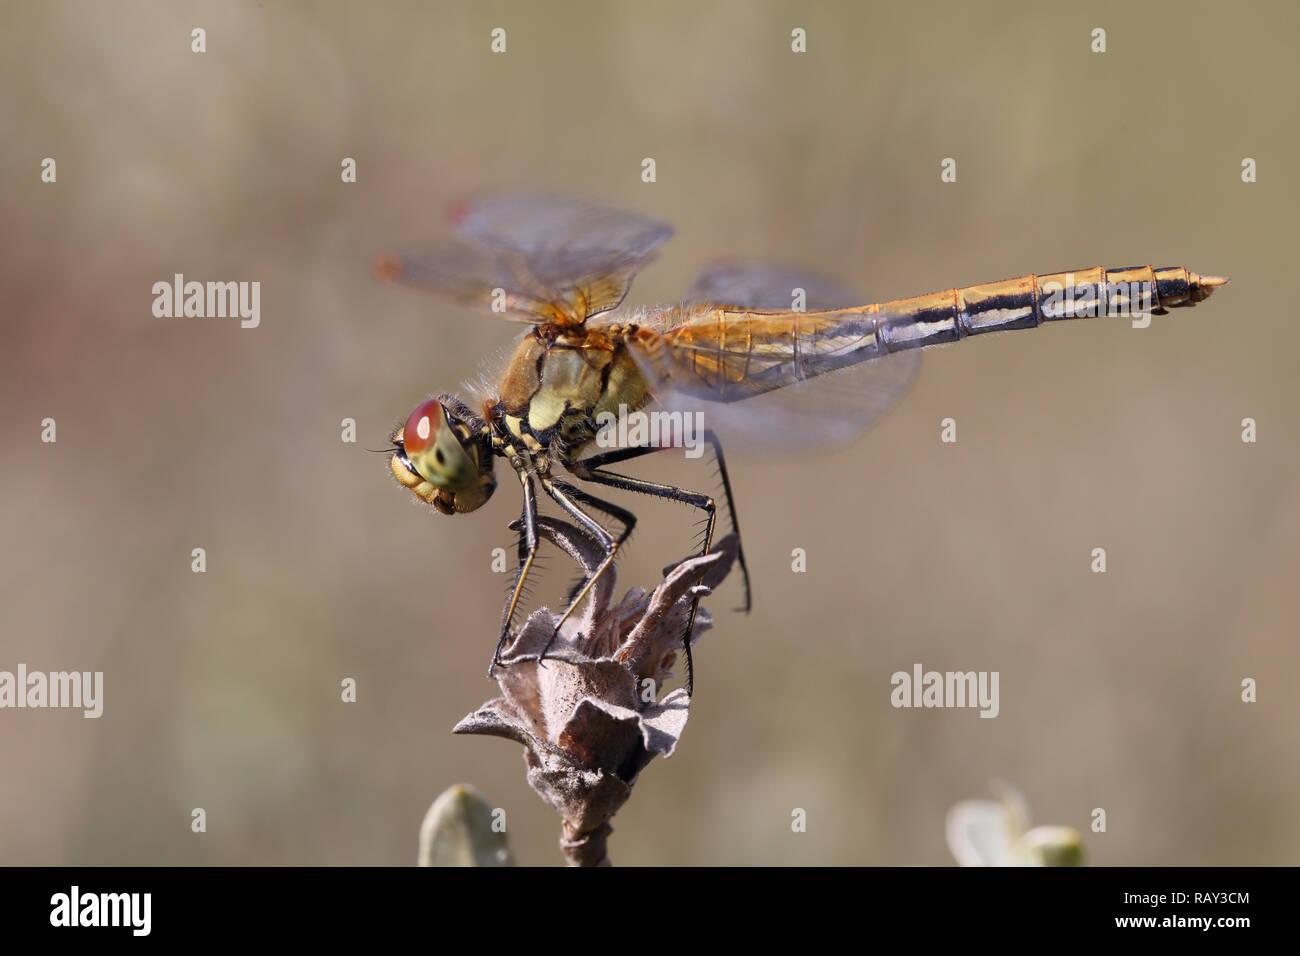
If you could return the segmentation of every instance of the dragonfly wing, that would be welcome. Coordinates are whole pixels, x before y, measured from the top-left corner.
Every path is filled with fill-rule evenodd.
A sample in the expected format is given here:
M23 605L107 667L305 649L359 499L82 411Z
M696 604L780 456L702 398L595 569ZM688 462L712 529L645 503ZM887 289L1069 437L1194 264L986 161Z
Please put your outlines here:
M460 304L490 309L508 319L532 323L571 321L559 293L540 284L499 251L478 244L456 239L444 239L420 244L397 254L383 257L375 264L375 271L382 278L438 293Z
M708 305L767 310L787 310L799 307L800 292L805 310L844 308L862 304L867 301L847 284L835 278L779 264L737 263L723 261L710 265L695 279L684 299L688 305Z
M453 209L453 219L461 233L504 252L542 286L555 290L557 300L565 304L579 322L614 308L623 301L632 280L674 231L670 226L647 217L572 198L517 194L487 197Z
M908 392L921 362L918 350L890 353L808 378L801 378L799 347L816 328L823 346L836 331L849 342L855 334L852 322L833 322L788 310L801 293L807 310L850 308L864 303L864 297L834 278L782 266L721 263L706 270L691 287L684 306L659 316L658 349L635 353L661 411L702 412L704 425L717 431L728 447L738 450L813 450L852 443ZM753 312L731 334L719 333L720 307L784 311L768 315Z
M887 355L730 402L709 401L697 392L682 389L662 374L660 366L652 366L648 372L656 409L668 412L700 412L702 425L717 432L726 447L739 453L825 450L851 444L864 434L907 393L914 382L920 362L919 352L912 350Z
M574 200L519 195L491 197L455 207L451 216L462 238L429 243L402 254L386 257L376 265L379 275L446 295L463 304L484 305L517 321L577 324L620 305L635 274L652 258L654 252L672 233L671 227L641 216Z

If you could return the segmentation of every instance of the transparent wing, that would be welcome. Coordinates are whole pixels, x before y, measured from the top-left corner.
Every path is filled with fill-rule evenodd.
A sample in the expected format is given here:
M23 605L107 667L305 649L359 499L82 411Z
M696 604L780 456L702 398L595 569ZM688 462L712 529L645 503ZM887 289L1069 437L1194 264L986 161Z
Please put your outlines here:
M671 227L642 216L577 200L509 194L454 206L451 217L462 238L431 243L379 261L379 275L443 294L463 303L505 310L506 317L522 321L577 324L620 305L635 274L653 257L654 250L673 234Z
M716 431L731 454L825 450L848 445L858 440L908 392L916 377L920 357L914 350L892 354L730 402L713 402L653 378L651 386L657 410L701 413L702 426Z
M561 291L543 286L497 251L457 239L446 239L419 244L397 254L385 256L375 263L375 272L379 277L437 293L460 304L493 310L506 319L532 323L557 322L566 323L574 321Z
M824 350L833 342L850 345L864 333L862 318L789 312L735 312L717 308L722 305L748 309L788 309L796 289L803 289L808 310L847 308L864 304L864 298L834 279L779 266L722 264L708 269L693 285L683 308L662 313L650 323L658 333L643 340L645 348L632 350L661 411L701 412L704 426L716 430L729 451L808 450L845 445L857 439L909 390L921 359L917 350L889 353L804 377L813 365L806 353L814 340Z
M647 217L570 198L521 195L505 195L485 198L453 209L452 218L463 235L518 254L537 280L552 286L578 278L640 269L651 257L654 251L674 233L671 227Z
M709 265L694 281L684 297L687 305L712 305L764 310L789 310L797 307L797 300L802 289L805 310L835 309L864 304L865 300L849 285L835 278L783 265L724 261Z

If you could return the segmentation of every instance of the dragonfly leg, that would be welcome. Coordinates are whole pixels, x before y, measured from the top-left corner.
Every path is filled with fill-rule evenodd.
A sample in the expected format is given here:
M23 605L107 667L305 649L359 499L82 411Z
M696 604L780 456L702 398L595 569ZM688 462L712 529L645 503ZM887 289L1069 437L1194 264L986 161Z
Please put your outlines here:
M716 433L706 429L702 435L712 448L721 479L731 530L737 535L738 543L737 560L741 570L745 597L743 610L746 614L752 609L751 583L739 530L734 498L722 446ZM594 470L604 466L635 459L664 449L657 446L635 446L600 453L578 461L566 463L566 467L575 475L585 480L600 481L590 476ZM658 489L674 487L647 482L657 490L639 487L628 487L624 489L663 498L682 501L686 499L661 493Z
M623 490L632 491L689 504L706 511L707 521L701 555L707 554L711 548L717 510L715 500L709 496L666 484L617 474L591 467L592 460L607 457L603 455L573 463L572 469L576 475L589 481ZM693 693L693 662L691 641L699 600L697 594L692 601L683 640L687 670L687 694ZM627 455L624 460L637 456ZM632 451L632 449L622 449L618 451Z
M608 515L623 525L623 529L615 540L614 544L615 548L620 548L632 534L637 522L636 516L628 510L590 494L566 482L557 482L566 493L579 502ZM574 583L569 592L566 599L570 605L576 605L588 591L588 579L584 577Z
M605 554L557 621L550 637L537 658L540 664L554 642L563 624L586 596L599 578L612 563L619 547L626 539L635 524L635 519L630 512L589 495L564 482L543 478L543 487L553 500L590 533L598 542ZM625 528L618 539L613 538L608 531L578 506L578 499L609 513L624 524Z
M537 529L537 505L533 483L530 475L521 472L520 477L523 489L523 507L521 517L522 526L518 547L518 567L512 593L503 616L502 628L488 672L489 677L494 676L495 669L500 662L500 655L508 638L510 626L521 596L525 581L534 561L539 545Z
M706 429L703 433L703 437L712 447L722 483L732 532L737 536L737 560L741 570L745 597L744 612L749 613L752 607L751 584L738 525L738 519L722 446L715 432Z

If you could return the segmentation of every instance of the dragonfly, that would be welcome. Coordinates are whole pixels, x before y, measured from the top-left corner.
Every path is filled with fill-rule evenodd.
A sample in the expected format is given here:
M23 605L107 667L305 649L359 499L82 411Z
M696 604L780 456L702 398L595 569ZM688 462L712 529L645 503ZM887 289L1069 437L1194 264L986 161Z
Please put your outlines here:
M905 393L915 373L920 350L989 332L1033 328L1050 321L1102 315L1159 314L1201 302L1229 280L1173 267L1091 268L1047 275L1029 275L870 305L834 279L777 266L719 263L706 269L677 304L629 309L623 305L631 282L673 232L670 226L645 216L574 198L499 194L451 208L456 235L383 257L374 266L379 277L421 288L527 326L501 369L473 390L474 405L450 393L422 401L390 436L390 469L398 482L444 515L475 512L496 489L495 462L504 459L521 487L522 501L516 568L488 676L494 674L538 553L538 488L601 547L603 560L572 589L551 640L613 563L638 522L635 513L594 493L605 488L688 504L704 515L700 555L711 549L719 507L713 495L610 469L662 449L650 441L595 451L602 420L647 410L698 412L749 442L793 446L820 436L839 443L857 436ZM731 529L740 537L731 486L717 426L702 430L718 468ZM688 694L694 689L691 641L700 596L696 592L683 636ZM746 612L752 607L749 573L740 549Z

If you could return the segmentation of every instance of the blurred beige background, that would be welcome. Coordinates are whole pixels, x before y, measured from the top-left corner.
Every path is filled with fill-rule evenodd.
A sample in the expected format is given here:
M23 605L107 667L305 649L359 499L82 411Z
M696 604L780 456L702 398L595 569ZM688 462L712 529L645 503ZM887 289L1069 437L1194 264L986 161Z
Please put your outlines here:
M735 579L711 603L718 622L698 652L698 698L679 755L650 767L614 828L615 863L948 864L943 813L1000 777L1023 788L1036 821L1088 828L1092 807L1108 810L1108 833L1084 835L1094 864L1294 864L1300 861L1296 695L1300 498L1294 285L1299 15L1292 4L997 4L666 3L259 4L224 1L183 5L52 2L3 13L0 389L6 467L0 473L0 668L104 670L106 712L0 711L0 863L411 864L422 812L447 784L468 780L504 809L521 863L558 864L558 818L526 787L518 745L448 733L496 688L485 678L504 582L488 565L519 505L508 484L479 514L451 519L417 506L371 449L427 394L457 387L519 330L370 278L373 255L441 232L446 203L478 192L522 187L584 195L672 221L679 235L632 288L638 303L676 298L703 261L719 256L785 259L845 276L875 301L1031 272L1152 262L1233 277L1210 302L1135 331L1123 320L1068 323L929 352L914 391L857 446L813 457L730 456L757 596L752 616L734 615ZM1001 715L891 709L889 675L914 665L1001 672ZM197 280L261 280L262 323L153 318L151 285L178 272ZM648 583L690 544L693 518L682 508L636 501L643 523L623 564L623 585ZM701 485L700 466L656 461L645 472ZM1260 680L1259 703L1238 701L1244 676ZM957 418L958 444L940 445L939 421ZM358 159L359 183L339 183L342 157ZM489 30L507 29L508 53L489 54ZM939 160L957 158L958 183L939 183ZM1108 549L1109 573L1089 572L1091 548ZM358 679L358 703L339 702L342 677ZM1093 27L1108 30L1108 53L1088 52ZM208 573L190 573L191 548L207 548ZM58 420L58 444L38 440L43 417ZM808 53L790 53L791 28L807 29ZM808 574L790 573L793 547L808 550ZM1258 160L1259 183L1239 181L1244 156ZM190 833L191 808L206 808L208 833ZM344 417L360 423L357 445L338 439ZM1245 416L1259 421L1258 444L1239 441ZM791 834L791 808L808 811L808 833ZM45 156L58 160L57 185L39 182ZM640 182L642 157L657 159L658 183ZM194 26L207 29L207 54L189 52ZM572 572L552 557L553 589Z

